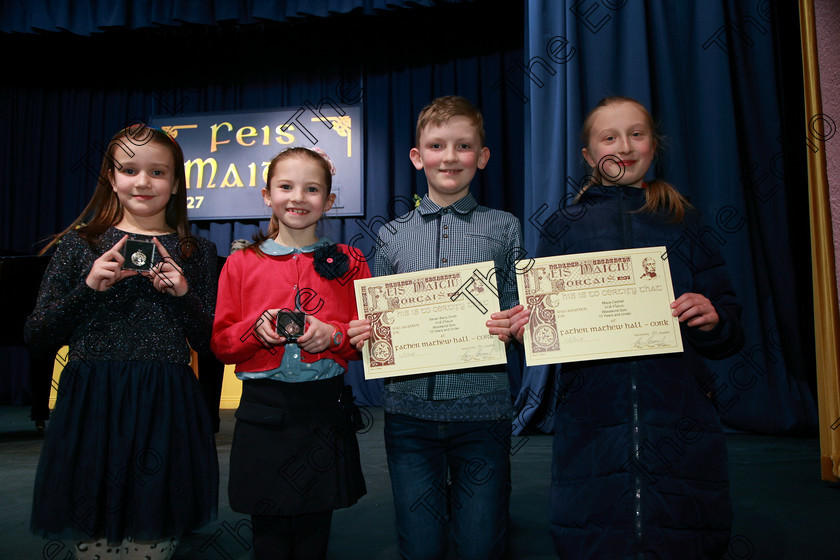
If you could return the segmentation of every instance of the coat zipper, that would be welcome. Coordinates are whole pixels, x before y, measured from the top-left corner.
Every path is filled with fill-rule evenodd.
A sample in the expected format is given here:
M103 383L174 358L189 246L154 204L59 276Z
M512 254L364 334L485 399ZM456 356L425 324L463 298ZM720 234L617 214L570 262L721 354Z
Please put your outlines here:
M630 371L632 418L632 456L641 462L640 450L641 440L639 416L638 381L638 363L630 362ZM644 535L642 517L642 480L638 469L634 469L633 488L634 512L634 522L635 536L639 551L638 558L643 559L644 555L642 545ZM619 208L622 227L623 240L624 248L634 248L632 225L629 214L628 193L626 186L621 192Z
M640 439L639 408L637 388L637 363L630 363L632 415L632 426L633 432L632 436L633 454L637 461L641 461L640 452ZM642 512L642 483L638 467L634 471L634 496L635 534L637 542L640 548L639 557L642 558L641 546L643 537Z

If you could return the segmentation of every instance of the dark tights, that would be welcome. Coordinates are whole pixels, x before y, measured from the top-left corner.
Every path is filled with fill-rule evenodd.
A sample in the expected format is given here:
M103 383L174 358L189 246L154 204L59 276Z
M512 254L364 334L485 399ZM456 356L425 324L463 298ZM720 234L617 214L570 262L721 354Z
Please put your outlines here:
M326 557L332 514L332 510L294 516L252 516L254 532L253 540L254 550L256 560L322 560Z

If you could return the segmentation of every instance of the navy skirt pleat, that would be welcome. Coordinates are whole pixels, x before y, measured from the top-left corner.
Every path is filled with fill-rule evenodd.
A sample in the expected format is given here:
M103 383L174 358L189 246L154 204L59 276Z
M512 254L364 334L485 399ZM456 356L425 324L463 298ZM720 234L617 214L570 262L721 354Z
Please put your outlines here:
M212 427L194 373L187 365L152 362L75 362L68 363L61 376L56 406L50 421L36 475L31 527L33 532L42 536L70 540L97 540L103 538L114 544L128 537L138 540L157 540L186 533L214 519L217 514L219 471Z
M344 386L343 375L322 380L297 383L289 383L273 380L248 380L244 382L231 449L230 464L229 496L231 508L235 511L251 515L274 516L289 516L345 508L355 503L367 492L361 467L357 437L346 416L338 407L338 398Z

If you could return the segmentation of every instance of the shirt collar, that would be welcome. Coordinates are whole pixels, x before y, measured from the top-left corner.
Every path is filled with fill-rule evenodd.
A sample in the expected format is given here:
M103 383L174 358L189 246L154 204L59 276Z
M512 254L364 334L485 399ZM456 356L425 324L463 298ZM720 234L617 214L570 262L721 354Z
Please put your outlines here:
M260 250L267 255L276 256L283 256L295 253L308 253L313 252L318 248L326 245L333 244L333 241L326 237L321 237L316 243L303 247L288 247L278 243L273 239L267 239L260 244Z
M446 208L448 208L460 214L467 214L473 210L478 205L472 194L469 191L466 196L458 200ZM438 213L446 209L441 207L430 199L427 193L422 200L418 209L421 215L428 215Z

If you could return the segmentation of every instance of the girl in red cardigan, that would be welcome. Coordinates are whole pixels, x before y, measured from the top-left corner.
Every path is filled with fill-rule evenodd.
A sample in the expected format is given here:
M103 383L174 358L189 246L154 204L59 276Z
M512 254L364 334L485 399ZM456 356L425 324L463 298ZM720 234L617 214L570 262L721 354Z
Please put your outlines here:
M211 349L222 362L236 364L236 376L244 381L231 450L229 488L231 509L251 515L256 559L325 558L333 509L351 506L366 492L355 433L343 409L348 399L342 378L349 360L360 357L347 336L348 321L357 318L353 279L370 277L368 266L359 253L316 234L317 221L331 208L336 196L330 192L334 166L320 149L289 148L271 160L262 197L273 213L267 234L257 233L254 244L230 256L221 273Z

